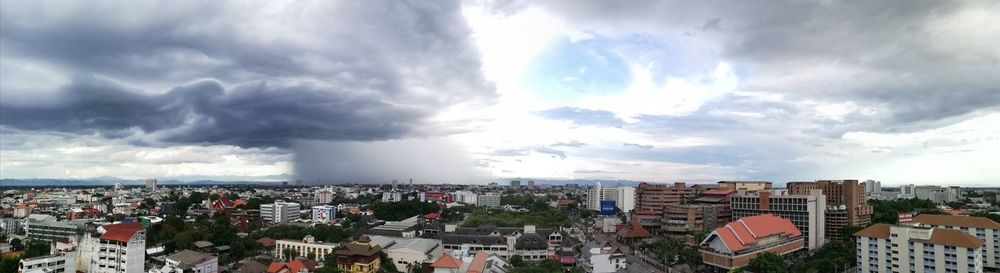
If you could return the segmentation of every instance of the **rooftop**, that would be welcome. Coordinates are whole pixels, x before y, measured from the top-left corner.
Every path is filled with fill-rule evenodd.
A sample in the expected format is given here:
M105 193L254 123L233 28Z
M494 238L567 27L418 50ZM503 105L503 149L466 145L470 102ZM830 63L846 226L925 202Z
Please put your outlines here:
M732 222L728 223L723 227L715 229L714 233L719 236L729 249L733 251L738 251L750 247L756 243L759 239L775 235L785 235L791 237L801 236L801 232L794 225L790 220L769 214L764 214L755 216L744 217Z
M1000 229L1000 224L988 218L983 217L948 215L920 214L913 217L911 222L922 224L944 226L967 227L971 228Z

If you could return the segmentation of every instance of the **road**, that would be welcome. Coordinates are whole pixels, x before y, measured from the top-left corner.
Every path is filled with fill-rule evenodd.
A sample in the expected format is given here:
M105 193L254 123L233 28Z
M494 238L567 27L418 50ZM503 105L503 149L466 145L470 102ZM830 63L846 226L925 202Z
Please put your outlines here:
M620 245L620 246L625 254L628 267L627 269L617 271L623 273L659 273L664 271L658 269L652 265L642 260L637 256L635 255L631 246L625 245ZM600 245L607 241L614 241L614 236L607 234L595 234L595 241L598 241Z

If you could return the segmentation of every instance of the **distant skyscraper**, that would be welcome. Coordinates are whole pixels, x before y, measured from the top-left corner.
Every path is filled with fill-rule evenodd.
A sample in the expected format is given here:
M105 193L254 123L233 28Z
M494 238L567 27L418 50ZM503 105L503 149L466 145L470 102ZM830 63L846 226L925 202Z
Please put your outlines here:
M533 184L535 184L533 180L529 180L527 185L529 189L533 189L535 185Z
M392 179L392 188L395 189L397 188L397 185L398 181L394 179L393 181Z
M145 181L145 186L148 191L152 192L156 191L157 184L157 180L155 179L148 179L146 180Z
M519 188L520 186L520 181L518 180L514 180L510 181L510 187L515 188Z
M915 192L915 187L912 183L908 185L901 185L900 187L900 191L899 198L904 199L910 199L914 197L915 197L916 193Z
M869 196L877 196L881 194L881 185L880 181L870 180L868 180L864 182L866 191Z

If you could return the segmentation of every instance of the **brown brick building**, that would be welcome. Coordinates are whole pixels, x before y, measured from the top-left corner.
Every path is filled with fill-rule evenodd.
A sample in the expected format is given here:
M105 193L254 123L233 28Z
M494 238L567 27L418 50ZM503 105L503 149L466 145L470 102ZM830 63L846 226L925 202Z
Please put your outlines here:
M842 240L844 237L842 233L843 228L849 226L858 226L862 227L870 224L873 212L873 208L867 202L864 183L857 180L818 180L814 182L789 182L787 185L788 189L791 194L808 194L811 189L820 189L825 196L827 201L825 229L826 233L826 238L830 240Z

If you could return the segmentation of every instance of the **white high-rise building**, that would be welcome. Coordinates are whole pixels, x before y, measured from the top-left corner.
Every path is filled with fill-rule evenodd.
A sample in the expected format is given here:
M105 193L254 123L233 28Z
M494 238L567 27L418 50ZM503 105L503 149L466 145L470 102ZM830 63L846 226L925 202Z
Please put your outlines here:
M587 207L592 210L600 210L600 201L611 200L615 201L616 207L624 212L628 212L635 208L636 196L636 191L634 187L616 186L618 187L602 187L598 182L590 191L588 194L588 200Z
M260 211L262 220L268 223L280 223L298 219L301 208L301 205L297 203L283 202L277 202L270 204L264 204L260 206Z
M616 187L616 206L624 212L632 211L635 207L636 198L636 191L634 187Z
M455 203L456 202L466 204L472 204L474 205L478 203L478 195L470 191L457 191L453 193Z
M857 273L906 272L921 273L930 272L969 273L979 273L984 272L982 241L973 236L957 230L916 226L880 224L868 226L854 235L858 237L856 249L857 257Z
M866 192L869 196L880 196L881 194L881 182L879 181L872 180L868 180L864 182L865 186Z
M18 270L19 273L73 273L77 272L77 251L68 251L70 252L56 253L49 255L23 259L20 262Z
M155 179L146 179L145 182L145 187L147 191L151 192L155 192L157 187L157 180Z
M398 202L402 201L402 193L393 191L391 192L383 192L382 195L382 201L387 203L392 202Z
M899 198L902 199L911 199L915 197L916 195L915 189L915 185L911 184L907 185L901 185L900 188Z

